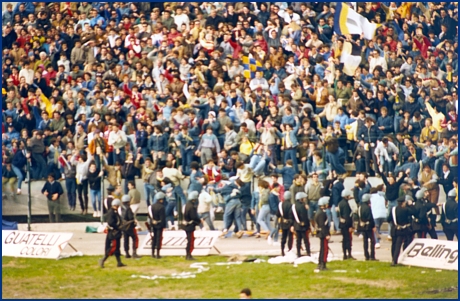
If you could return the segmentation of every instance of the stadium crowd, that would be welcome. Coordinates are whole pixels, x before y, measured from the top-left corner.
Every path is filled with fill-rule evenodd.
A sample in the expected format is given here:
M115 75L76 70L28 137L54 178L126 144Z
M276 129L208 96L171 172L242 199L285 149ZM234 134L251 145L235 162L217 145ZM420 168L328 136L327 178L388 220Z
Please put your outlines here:
M322 226L315 223L315 212L325 209L333 233L342 231L344 221L339 204L342 200L355 199L350 208L358 224L362 219L357 209L370 200L378 247L380 225L390 217L399 200L421 200L413 223L421 222L429 233L440 220L445 225L446 213L438 204L441 188L457 200L458 128L458 6L456 2L429 3L360 2L350 4L353 9L373 23L380 24L372 41L360 35L337 35L334 29L336 3L266 2L165 2L161 3L53 2L19 2L2 13L2 166L3 202L21 192L23 182L48 178L50 183L61 180L66 189L60 192L74 211L78 201L82 214L88 214L90 196L94 217L100 217L103 211L101 178L110 182L109 193L115 200L129 194L131 207L135 215L141 201L139 190L144 189L147 206L155 203L159 192L165 193L167 229L176 229L189 194L199 192L197 210L203 225L214 231L213 219L216 212L224 212L224 234L235 224L237 237L241 237L246 229L248 214L258 237L263 230L269 243L278 240L278 227L284 230L284 219L294 225L298 240L304 239L309 254L308 233L320 233ZM346 42L360 48L360 65L350 74L341 56ZM346 176L357 176L353 192L342 193ZM282 205L303 202L298 212L288 214ZM367 178L380 176L385 184L373 188ZM180 185L187 177L190 184L185 192ZM50 204L57 199L44 188ZM143 179L143 188L134 186L137 177ZM289 240L290 224L281 241ZM419 189L427 193L415 197ZM362 226L360 233L369 235Z

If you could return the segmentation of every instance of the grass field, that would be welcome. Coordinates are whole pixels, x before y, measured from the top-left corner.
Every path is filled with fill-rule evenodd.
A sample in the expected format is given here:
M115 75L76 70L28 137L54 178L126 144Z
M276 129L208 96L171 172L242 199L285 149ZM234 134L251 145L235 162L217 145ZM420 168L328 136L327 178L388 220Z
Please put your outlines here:
M3 298L142 298L238 298L240 289L248 286L252 291L254 298L425 298L458 298L458 273L454 271L445 271L437 272L431 269L401 266L397 267L390 267L389 263L350 261L337 261L328 263L329 271L314 273L315 264L307 263L294 268L291 264L272 265L265 262L259 263L244 263L239 265L221 266L211 265L216 262L227 262L227 257L213 256L199 258L197 262L208 262L210 269L196 275L196 278L184 279L161 279L153 280L130 277L135 274L148 276L197 271L189 267L190 263L179 257L164 257L160 260L144 257L137 260L122 258L127 267L117 268L115 258L109 258L104 269L99 268L97 264L99 257L85 256L56 260L17 258L3 257L2 268L2 290Z

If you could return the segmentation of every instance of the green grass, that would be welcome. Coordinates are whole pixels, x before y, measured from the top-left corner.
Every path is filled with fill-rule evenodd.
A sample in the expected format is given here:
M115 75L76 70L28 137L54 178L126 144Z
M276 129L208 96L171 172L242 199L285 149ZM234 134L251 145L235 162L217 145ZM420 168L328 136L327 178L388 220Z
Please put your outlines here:
M138 260L122 258L127 267L117 268L115 258L109 258L104 269L100 269L97 264L99 257L93 256L66 258L58 261L52 260L3 257L2 270L2 288L3 298L225 298L238 298L240 289L248 287L252 290L254 298L428 298L458 298L458 290L445 291L458 285L458 273L454 271L437 272L433 269L401 266L391 268L388 263L377 262L341 261L328 263L329 271L314 273L315 264L307 263L294 267L288 264L276 265L266 263L244 263L240 265L220 266L210 265L217 262L227 262L227 257L213 256L199 258L198 262L208 262L210 269L201 273L190 279L162 279L152 280L130 277L134 275L161 275L168 276L174 273L195 271L183 257L164 257L160 260L144 257ZM346 270L346 273L335 272L332 270Z

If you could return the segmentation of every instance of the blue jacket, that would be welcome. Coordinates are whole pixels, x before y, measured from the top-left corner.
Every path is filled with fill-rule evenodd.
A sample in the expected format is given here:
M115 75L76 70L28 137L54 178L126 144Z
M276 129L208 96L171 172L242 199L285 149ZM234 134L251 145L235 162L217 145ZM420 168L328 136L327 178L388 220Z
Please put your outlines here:
M299 145L296 134L298 132L298 128L296 127L297 128L293 130L288 133L291 141L293 145L293 148L297 147ZM285 138L287 133L285 132L282 133L278 131L278 132L281 137Z
M189 149L193 149L197 146L197 142L192 135L191 136L189 131L189 135L190 139L186 139L182 132L181 132L175 137L175 141L181 142L180 143L180 149L183 150Z
M348 116L344 114L340 115L339 114L334 117L333 122L334 124L337 121L341 122L340 123L340 127L341 129L345 129L345 125L347 125L349 120Z
M195 178L198 178L203 177L203 173L199 170L194 173L192 171L192 174L190 176L190 184L188 188L189 193L190 192L192 191L196 191L199 193L202 191L203 187L203 185Z
M338 206L338 204L341 200L341 193L344 189L344 186L342 182L340 181L335 181L332 188L331 195L331 201L332 205Z
M381 135L381 131L374 125L373 125L369 128L365 127L367 126L362 126L359 130L357 136L358 140L364 140L364 142L369 143L376 143L377 139L380 139Z
M136 143L137 147L139 147L144 148L148 146L148 142L147 133L144 129L144 131L138 131L140 130L136 131Z
M418 162L408 162L400 166L396 166L394 171L396 175L400 172L402 171L404 172L409 168L410 168L410 172L409 177L412 179L417 178L418 176L420 165Z
M329 172L329 168L327 164L325 164L325 168L323 168L323 160L318 166L313 160L312 165L312 172L314 172L318 174L318 177L320 181L321 181L325 180Z
M27 163L27 159L21 150L18 150L14 155L12 161L12 165L20 169L22 169Z
M287 76L287 74L284 68L282 67L278 70L274 69L273 73L277 75L281 80L284 80Z
M289 187L292 185L295 174L296 174L295 171L294 167L290 166L285 166L281 169L275 168L275 172L281 174L283 179L283 186L285 187Z
M294 115L290 114L292 115L286 115L282 117L282 124L289 124L293 126L296 124L294 117Z
M14 132L9 132L3 133L9 137L6 139L2 139L2 142L6 143L8 148L11 148L12 146L11 144L13 139L19 140L20 136L19 132L18 132L15 130L12 131Z
M394 122L393 118L387 115L388 116L382 117L384 116L380 116L377 121L377 127L382 127L380 126L386 127L381 131L385 134L389 134L393 132L394 132Z
M278 195L273 192L271 192L269 196L269 201L270 213L274 215L278 210L278 205L280 201L279 199L279 195Z
M234 199L240 199L241 195L241 193L238 186L236 184L232 183L230 184L218 189L216 189L216 193L220 193L222 196L225 202L227 203ZM240 192L234 196L231 196L232 193L234 189L236 189Z
M167 152L168 149L167 138L165 134L158 135L154 135L152 134L149 139L148 142L148 146L150 153L151 151L162 152Z

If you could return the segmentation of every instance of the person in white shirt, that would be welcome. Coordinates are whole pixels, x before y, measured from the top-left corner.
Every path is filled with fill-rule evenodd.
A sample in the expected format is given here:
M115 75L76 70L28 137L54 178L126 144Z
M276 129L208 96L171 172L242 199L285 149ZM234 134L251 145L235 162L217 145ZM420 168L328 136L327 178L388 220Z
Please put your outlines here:
M185 24L187 30L190 30L190 26L189 25L190 21L188 16L185 14L183 14L183 10L181 6L177 6L176 9L176 14L174 17L174 22L177 26L177 29L180 33L182 24Z
M394 143L388 140L388 138L384 137L381 142L378 143L376 148L375 149L374 153L378 161L379 167L380 165L382 169L386 171L393 171L394 169L394 163L397 159L399 154L399 150Z
M258 71L260 72L256 72L256 77L250 81L250 87L252 91L254 91L258 88L260 88L263 90L267 90L269 89L269 85L266 79L262 77L262 72Z
M125 147L127 143L127 137L125 132L119 130L119 125L115 123L115 124L112 125L112 130L109 134L108 140L108 144L109 146L113 146L113 159L114 165L117 161L121 162L124 162L126 156Z
M381 66L384 73L385 72L388 70L387 63L384 57L380 56L380 54L378 50L374 50L372 54L372 57L369 58L369 73L372 74L376 66Z
M376 187L370 190L371 197L370 201L372 213L376 229L375 234L375 240L376 242L375 247L376 249L380 248L380 235L381 237L380 229L382 225L386 220L387 216L386 202L385 197L384 186L385 185L381 184Z
M281 11L277 14L282 18L283 18L286 24L288 24L292 22L300 23L300 17L296 12L295 14L292 6L289 6L285 11Z
M30 64L27 60L24 64L24 68L19 72L19 78L24 77L27 84L29 84L29 85L33 84L34 75L34 71L30 68Z

